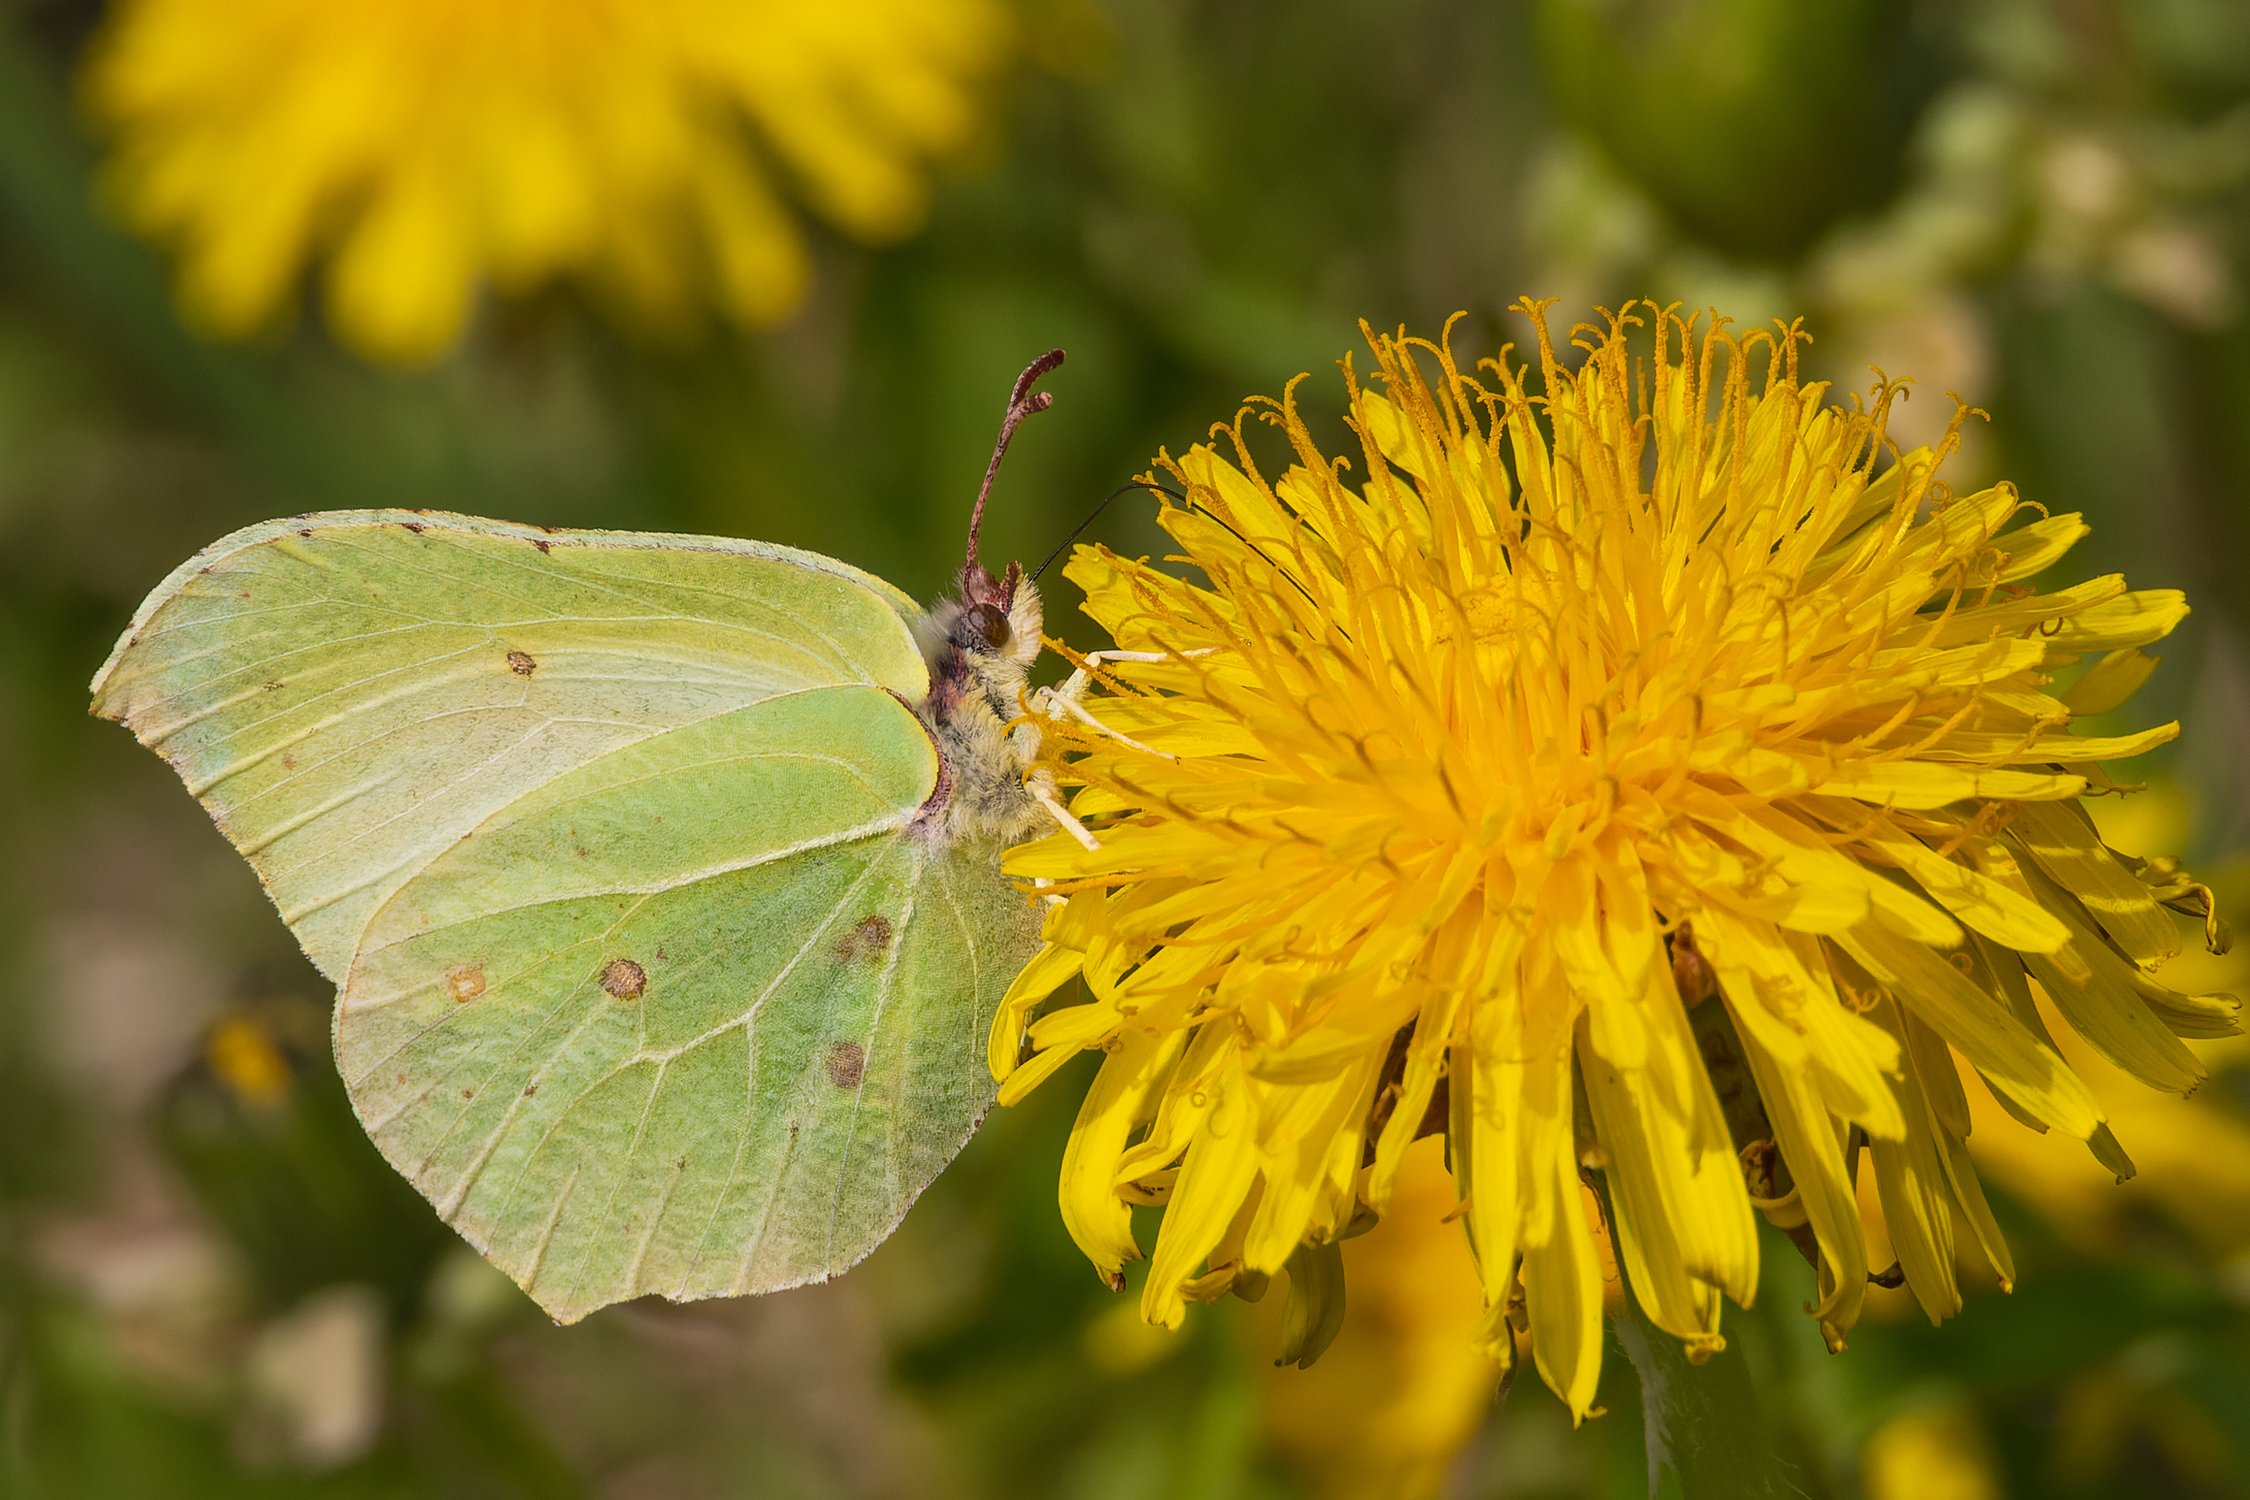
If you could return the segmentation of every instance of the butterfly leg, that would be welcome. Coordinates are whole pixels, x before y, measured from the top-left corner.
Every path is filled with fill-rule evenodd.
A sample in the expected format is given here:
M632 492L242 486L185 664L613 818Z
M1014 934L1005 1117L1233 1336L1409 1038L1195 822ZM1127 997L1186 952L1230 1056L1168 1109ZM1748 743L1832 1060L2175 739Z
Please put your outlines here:
M1058 695L1049 701L1049 707L1078 721L1120 744L1172 763L1177 763L1177 757L1149 746L1108 726L1083 707L1076 698Z
M1108 649L1086 653L1079 659L1082 663L1063 684L1056 688L1046 690L1045 696L1051 701L1066 702L1075 708L1092 679L1093 669L1104 663L1158 664L1180 659L1190 659L1208 654L1213 648L1206 647L1183 653L1155 652Z
M1096 668L1104 662L1155 664L1177 659L1181 655L1205 655L1211 647L1187 653L1167 653L1110 649L1086 653L1072 675L1060 686L1041 690L1035 695L1039 710L1051 716L1068 716L1122 745L1173 763L1177 758L1111 728L1084 707L1082 700ZM1032 784L1031 795L1067 831L1087 849L1099 849L1099 842L1045 784Z
M1030 794L1065 831L1070 833L1082 846L1090 850L1098 850L1101 846L1095 837L1068 809L1048 786L1036 782L1027 784Z
M1087 653L1081 665L1065 683L1047 695L1042 706L1052 713L1067 715L1118 743L1175 764L1178 757L1154 748L1106 725L1083 706L1083 695L1092 675L1092 669L1104 662L1159 663L1175 660L1174 654L1111 649ZM1183 654L1191 657L1206 654L1211 647Z

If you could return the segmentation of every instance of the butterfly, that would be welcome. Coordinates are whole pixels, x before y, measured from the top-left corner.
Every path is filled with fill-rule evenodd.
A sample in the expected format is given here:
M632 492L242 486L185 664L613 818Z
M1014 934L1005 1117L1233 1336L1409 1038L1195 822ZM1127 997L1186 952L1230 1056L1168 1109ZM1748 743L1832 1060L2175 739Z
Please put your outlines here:
M926 611L891 585L833 558L753 541L540 527L421 511L337 512L273 521L232 534L186 562L149 595L93 684L93 707L168 760L260 879L312 963L335 985L334 1054L356 1112L381 1152L463 1236L562 1323L644 1293L680 1300L771 1291L839 1275L876 1247L974 1132L994 1097L984 1044L1000 996L1038 945L1039 911L1000 870L1000 852L1060 808L1018 707L1042 639L1040 593L1013 563L996 579L977 559L982 510L1016 425L1052 399L1032 386L1064 358L1053 350L1018 379L974 510L957 595Z

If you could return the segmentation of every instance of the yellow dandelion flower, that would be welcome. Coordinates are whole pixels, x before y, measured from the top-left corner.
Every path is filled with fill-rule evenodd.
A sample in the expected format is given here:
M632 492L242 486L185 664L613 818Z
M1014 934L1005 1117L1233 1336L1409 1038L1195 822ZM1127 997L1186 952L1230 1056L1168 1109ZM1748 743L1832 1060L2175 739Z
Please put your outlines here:
M1596 1393L1603 1301L1599 1172L1625 1277L1651 1320L1698 1352L1719 1348L1721 1297L1748 1302L1759 1274L1754 1210L1788 1230L1819 1267L1816 1318L1836 1345L1859 1313L1872 1272L1855 1187L1870 1171L1909 1287L1933 1318L1957 1308L1956 1240L2012 1273L1963 1144L1969 1121L1956 1056L2018 1117L2124 1163L2093 1095L2056 1052L2032 999L2036 984L2093 1049L2148 1084L2184 1094L2204 1073L2180 1037L2233 1030L2232 1001L2178 995L2151 976L2181 945L2172 908L2207 916L2208 896L2170 865L2118 856L2097 837L2077 801L2115 786L2102 766L2170 740L2177 726L2091 737L2075 728L2137 687L2186 602L2109 577L2043 593L2030 582L2086 531L2077 515L2045 515L2005 485L1957 496L1937 476L1956 439L1901 453L1884 440L1894 383L1840 405L1798 375L1799 329L1742 336L1650 307L1577 329L1572 370L1528 301L1538 360L1459 369L1447 344L1372 335L1373 387L1343 364L1358 452L1335 461L1318 449L1291 396L1251 408L1286 434L1291 462L1269 480L1241 420L1162 469L1184 494L1159 517L1197 576L1081 548L1069 569L1119 650L1083 660L1091 690L1048 696L1040 715L1077 827L1012 852L1009 867L1053 896L1045 942L996 1017L991 1062L1013 1101L1084 1049L1104 1052L1066 1149L1059 1197L1066 1226L1104 1276L1139 1256L1131 1207L1163 1205L1141 1305L1151 1322L1288 1268L1312 1297L1334 1280L1336 1241L1385 1211L1412 1140L1442 1130L1485 1309L1475 1342L1504 1361L1520 1322L1543 1377L1582 1415ZM1080 976L1086 999L1047 1003Z
M118 138L108 186L126 213L181 254L181 298L192 319L221 335L245 335L275 318L308 262L325 254L328 314L341 340L370 357L417 362L439 354L459 335L481 282L517 294L570 274L589 278L651 322L679 323L706 297L744 325L769 324L799 302L806 277L806 245L778 178L844 231L871 240L907 231L924 212L923 159L960 144L973 124L977 86L1004 44L1003 17L988 0L501 0L124 0L96 43L84 82L92 109Z

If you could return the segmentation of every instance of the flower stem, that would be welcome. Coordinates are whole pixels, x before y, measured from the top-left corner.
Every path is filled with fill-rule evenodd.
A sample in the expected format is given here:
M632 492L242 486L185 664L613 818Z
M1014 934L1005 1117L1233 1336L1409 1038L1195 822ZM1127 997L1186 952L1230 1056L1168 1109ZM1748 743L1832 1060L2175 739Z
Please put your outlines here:
M1698 1366L1691 1363L1679 1341L1651 1324L1628 1289L1614 1323L1617 1337L1641 1384L1650 1500L1777 1500L1800 1493L1788 1480L1775 1453L1742 1352L1731 1344Z

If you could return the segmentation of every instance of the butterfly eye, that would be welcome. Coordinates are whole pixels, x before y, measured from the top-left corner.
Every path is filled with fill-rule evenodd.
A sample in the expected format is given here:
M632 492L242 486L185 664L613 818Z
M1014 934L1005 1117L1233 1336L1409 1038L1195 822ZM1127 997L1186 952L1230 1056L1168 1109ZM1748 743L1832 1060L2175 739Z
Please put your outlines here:
M978 603L967 612L969 621L977 636L993 649L1006 646L1012 637L1012 628L1005 612L993 603Z

